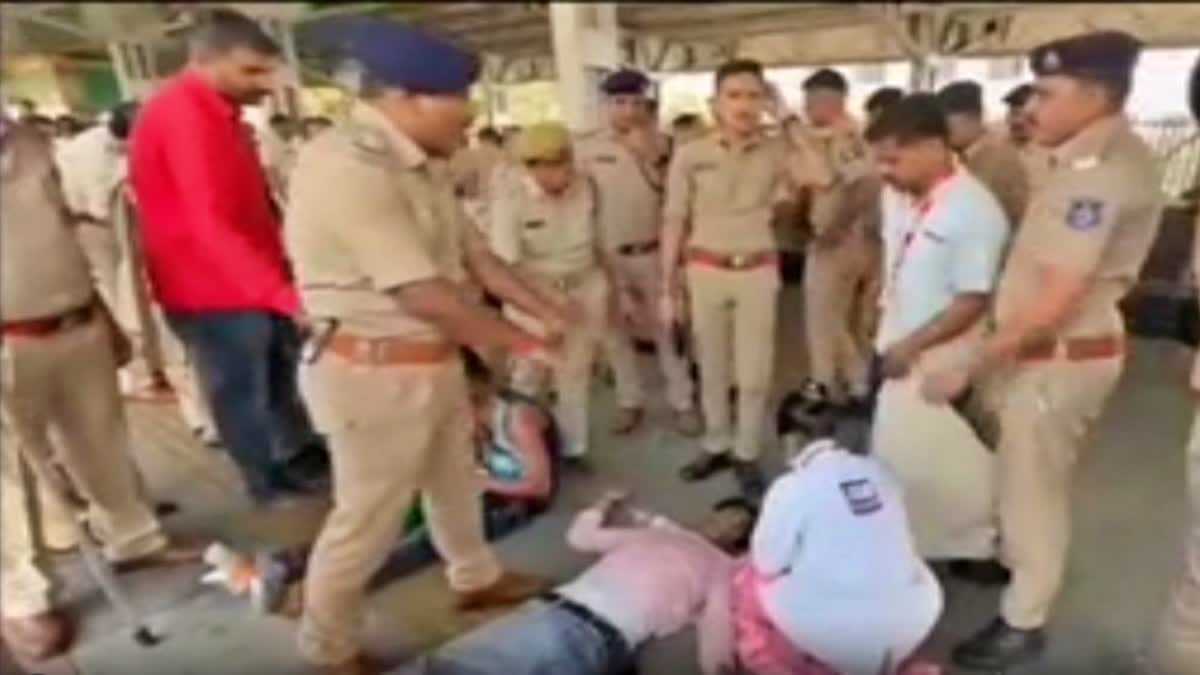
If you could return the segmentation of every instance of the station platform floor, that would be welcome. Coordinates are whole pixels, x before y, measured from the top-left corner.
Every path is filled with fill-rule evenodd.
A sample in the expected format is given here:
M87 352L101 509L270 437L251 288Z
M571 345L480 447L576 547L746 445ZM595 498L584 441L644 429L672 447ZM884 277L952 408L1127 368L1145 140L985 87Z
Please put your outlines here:
M1010 675L1133 675L1140 650L1162 607L1170 580L1180 563L1184 507L1184 446L1194 407L1185 387L1190 363L1187 352L1170 343L1139 341L1120 388L1081 459L1074 498L1074 542L1067 582L1050 626L1050 648L1042 661ZM295 650L293 621L256 615L245 601L199 583L202 565L124 575L122 580L165 641L151 649L137 646L87 574L79 558L63 557L52 561L64 605L79 619L80 635L68 657L25 670L30 675L302 675L309 672ZM613 408L610 388L596 386L593 419L595 476L568 480L553 511L498 545L503 557L511 566L566 580L588 562L565 547L562 537L571 514L611 486L629 487L641 502L683 523L696 522L713 502L734 492L732 479L724 476L694 487L677 482L674 471L693 453L695 444L667 430L668 414L661 404L651 410L650 423L631 439L618 442L606 434ZM131 403L135 455L156 496L179 502L181 511L167 520L170 531L193 539L216 539L246 550L299 543L314 537L328 504L319 500L285 511L255 512L242 496L235 470L223 452L196 444L171 405ZM432 568L379 590L370 599L365 642L372 652L394 664L488 618L455 616L439 570ZM925 652L944 663L951 645L993 618L997 592L949 581L946 613ZM698 675L691 631L649 646L641 657L645 675ZM785 320L781 326L780 389L804 375L800 328ZM1 661L0 673L22 672Z

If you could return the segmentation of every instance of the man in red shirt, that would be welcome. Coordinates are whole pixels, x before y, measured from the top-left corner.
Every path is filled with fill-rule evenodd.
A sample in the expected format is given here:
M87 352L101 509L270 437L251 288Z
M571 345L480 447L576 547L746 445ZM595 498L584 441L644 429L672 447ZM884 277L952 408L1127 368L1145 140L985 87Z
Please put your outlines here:
M300 304L281 241L281 227L254 144L243 132L240 106L257 102L269 93L281 50L253 20L230 10L216 10L199 24L192 35L190 64L144 104L132 134L129 159L131 180L141 221L146 263L153 291L174 330L193 355L222 440L242 470L252 498L260 504L301 489L285 469L294 459L325 456L297 393L295 374L301 337L293 318Z

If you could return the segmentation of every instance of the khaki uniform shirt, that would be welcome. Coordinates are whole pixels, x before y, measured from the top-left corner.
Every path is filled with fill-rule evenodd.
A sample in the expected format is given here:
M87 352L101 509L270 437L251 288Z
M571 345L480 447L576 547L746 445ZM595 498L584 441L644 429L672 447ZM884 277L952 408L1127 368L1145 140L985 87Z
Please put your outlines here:
M990 190L1000 203L1012 228L1019 227L1030 198L1030 185L1025 164L1019 152L1005 140L986 133L963 152L963 162L968 170Z
M1193 235L1193 281L1194 285L1200 285L1200 213L1198 213ZM1191 382L1192 389L1197 392L1200 392L1200 352L1198 352L1192 373ZM1200 301L1199 297L1196 301Z
M1112 118L1096 122L1052 153L1054 164L1043 187L1035 193L1018 232L999 285L996 301L998 321L1003 322L1036 301L1041 291L1040 265L1090 277L1091 283L1077 309L1057 331L1058 337L1092 337L1124 332L1116 305L1135 281L1157 233L1163 202L1156 163L1148 146L1133 132L1125 118Z
M112 217L111 208L114 192L126 176L127 166L122 144L114 138L105 126L95 126L65 142L58 159L64 195L72 212L91 216L100 220L108 220Z
M776 206L789 195L785 164L788 146L781 139L760 137L741 149L728 147L717 131L678 149L671 162L668 174L664 214L665 220L681 220L692 223L688 245L723 254L743 254L778 248L772 227Z
M814 192L807 213L807 219L814 233L819 235L840 224L847 225L863 234L878 237L880 218L878 208L880 188L876 180L873 188L868 189L858 184L864 180L874 180L874 170L869 158L867 145L858 133L850 128L833 130L789 124L786 133L804 136L808 146L817 150L820 159L833 174L834 182L830 187ZM860 214L847 224L836 222L847 212ZM853 200L853 204L845 204L846 200Z
M599 198L604 207L600 225L606 244L614 249L626 245L657 241L661 229L663 169L636 155L630 148L620 142L615 133L609 130L601 130L584 137L575 143L576 160L595 178L599 188Z
M494 207L489 232L491 245L497 256L519 267L549 280L558 280L593 269L598 263L598 208L595 181L586 175L579 175L562 195L548 195L530 176L525 176L520 185L498 197Z
M0 283L0 317L7 321L54 316L85 305L94 294L92 279L87 261L71 227L50 144L38 131L23 125L13 125L4 141L0 157Z
M316 318L337 317L347 332L370 337L396 336L433 341L445 338L431 323L405 313L388 291L410 283L439 278L458 283L464 282L463 237L469 225L458 205L445 167L433 161L409 138L398 131L381 114L364 104L357 104L346 122L314 139L301 151L291 180L285 231L286 240L306 312Z

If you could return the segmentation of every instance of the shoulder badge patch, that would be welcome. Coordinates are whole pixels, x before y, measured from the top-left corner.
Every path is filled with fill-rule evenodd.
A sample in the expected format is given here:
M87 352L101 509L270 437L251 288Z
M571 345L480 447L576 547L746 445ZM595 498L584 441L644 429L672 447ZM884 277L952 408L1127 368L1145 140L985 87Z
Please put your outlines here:
M1079 198L1071 201L1066 213L1066 223L1068 227L1075 230L1086 231L1099 226L1103 220L1105 205L1100 199L1090 198Z

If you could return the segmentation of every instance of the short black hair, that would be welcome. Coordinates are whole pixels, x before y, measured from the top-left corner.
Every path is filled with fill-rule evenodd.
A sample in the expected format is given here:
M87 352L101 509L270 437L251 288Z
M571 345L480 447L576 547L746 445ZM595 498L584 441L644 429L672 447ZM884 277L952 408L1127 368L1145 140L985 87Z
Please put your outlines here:
M869 125L866 131L866 140L872 144L888 139L893 139L904 145L917 140L934 139L948 141L949 133L945 115L935 95L927 93L915 93L907 96L883 111L878 118Z
M805 79L801 87L805 92L820 89L831 90L844 94L848 92L849 88L848 82L844 76L836 70L829 68L821 68Z
M503 138L499 131L495 127L489 126L485 126L478 131L477 138L480 142L486 142L498 145L502 144Z
M112 136L120 140L124 140L128 138L137 115L139 104L136 100L122 102L112 108L109 112L107 127Z
M694 113L683 113L676 116L672 121L672 127L676 128L683 127L693 127L698 125L702 122L700 116Z
M711 508L714 513L726 510L735 509L746 513L750 518L750 523L743 534L731 545L738 551L743 551L749 547L753 534L754 526L758 519L760 511L759 506L749 499L742 496L732 496L719 501Z
M948 84L937 92L936 97L945 114L967 114L979 117L983 117L983 90L980 84L971 80L960 80Z
M252 19L241 13L230 9L214 9L201 15L189 34L189 45L193 51L224 53L237 48L244 48L266 56L279 56L282 52L278 43L268 35L260 25Z
M762 64L758 61L749 59L734 59L724 63L715 71L714 82L715 88L719 90L722 83L727 78L739 75L752 75L765 84L766 83L764 71Z
M866 100L864 105L864 109L869 112L880 111L901 100L905 95L903 90L897 87L886 86L878 89L871 94Z

